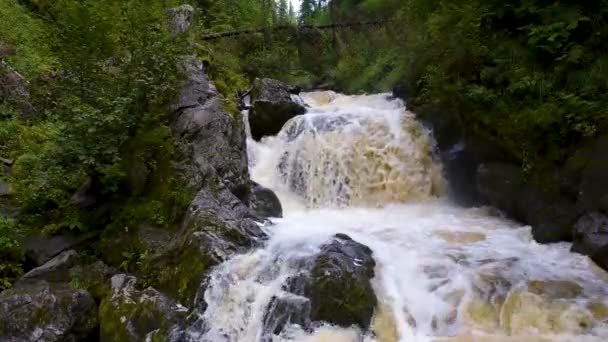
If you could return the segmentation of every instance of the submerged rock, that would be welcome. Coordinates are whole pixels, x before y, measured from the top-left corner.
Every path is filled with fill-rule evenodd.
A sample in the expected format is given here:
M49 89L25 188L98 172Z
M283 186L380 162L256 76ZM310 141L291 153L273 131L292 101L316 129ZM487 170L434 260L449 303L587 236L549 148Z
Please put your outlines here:
M480 192L487 197L491 204L504 211L512 217L532 226L532 233L536 241L543 243L548 243L572 240L572 228L576 218L576 209L574 204L558 193L542 190L532 182L525 182L520 167L515 165L503 163L489 163L481 165L478 171L477 186Z
M43 341L47 342L62 341L83 341L94 334L98 322L97 317L97 306L91 295L86 291L72 288L66 284L52 284L44 282L22 286L5 291L0 294L0 341Z
M272 136L278 134L286 122L295 116L303 114L307 111L302 103L293 100L292 95L299 93L299 89L282 82L271 79L266 78L255 80L251 93L252 99L252 106L249 116L249 121L253 138L258 140L265 136Z
M188 310L174 300L167 297L151 287L141 290L137 288L137 278L124 274L119 274L112 277L111 282L112 295L102 301L100 308L100 341L127 341L164 340L185 318Z
M284 290L290 294L273 298L266 311L265 320L265 327L271 329L273 333L282 330L287 323L298 324L306 329L311 328L312 322L324 322L343 327L357 326L366 331L370 326L372 317L377 303L377 298L370 281L374 276L375 262L372 257L372 251L366 246L354 241L345 234L337 234L331 242L321 247L320 253L308 261L308 267L296 276L289 278L284 285Z

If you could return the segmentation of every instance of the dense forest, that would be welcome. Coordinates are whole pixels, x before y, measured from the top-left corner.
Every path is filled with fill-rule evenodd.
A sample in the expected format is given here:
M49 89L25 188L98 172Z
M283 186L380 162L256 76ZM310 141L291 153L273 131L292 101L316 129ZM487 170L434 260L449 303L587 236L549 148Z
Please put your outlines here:
M0 154L4 168L0 168L0 209L0 289L8 288L23 271L24 256L19 243L22 236L38 231L53 234L68 231L112 231L147 221L170 228L180 220L192 194L170 170L175 151L166 113L182 80L179 58L190 49L202 59L218 90L224 95L224 108L237 116L237 93L247 89L256 77L270 77L297 84L306 89L325 87L348 93L397 91L407 98L408 106L424 117L443 114L454 118L460 127L499 146L506 158L520 165L528 176L563 165L581 143L605 133L608 127L608 1L534 0L485 1L475 0L304 0L296 10L285 0L197 0L189 3L196 7L195 26L186 36L174 36L166 26L166 11L182 1L106 0L1 0L0 9ZM73 196L86 184L121 206L110 215L88 209L86 201ZM297 28L303 24L357 23L372 20L383 21L380 25L323 30ZM201 39L205 34L267 27L259 33L207 41ZM140 256L124 255L124 268ZM275 25L289 25L291 29L271 30Z

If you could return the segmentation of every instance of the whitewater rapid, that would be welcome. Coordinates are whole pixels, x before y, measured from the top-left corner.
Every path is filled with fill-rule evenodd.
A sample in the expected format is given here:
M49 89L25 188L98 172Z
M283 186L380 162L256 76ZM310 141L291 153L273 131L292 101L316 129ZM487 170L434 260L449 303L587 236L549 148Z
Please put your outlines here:
M540 245L533 241L529 228L505 219L493 208L459 208L446 199L440 163L434 158L432 133L422 127L400 101L383 94L364 96L347 96L329 92L315 92L302 95L309 107L308 113L287 123L279 136L248 142L252 179L278 193L284 208L284 217L273 221L274 225L265 227L270 237L264 248L234 258L219 266L210 277L204 298L209 306L200 318L206 328L189 332L194 340L220 342L254 342L263 339L263 318L270 299L282 291L281 285L298 271L298 260L313 255L336 233L345 233L355 240L370 247L377 265L373 284L379 302L369 333L326 325L307 333L295 325L289 326L271 341L383 342L446 341L608 341L608 275L583 256L569 252L569 244Z

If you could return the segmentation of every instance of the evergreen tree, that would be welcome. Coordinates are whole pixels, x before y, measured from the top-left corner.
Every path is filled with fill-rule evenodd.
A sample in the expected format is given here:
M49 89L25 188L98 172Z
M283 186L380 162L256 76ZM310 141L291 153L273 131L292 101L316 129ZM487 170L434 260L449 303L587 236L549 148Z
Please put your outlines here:
M285 24L289 22L289 11L288 7L287 0L279 0L277 6L277 12L278 22L281 24Z
M314 17L315 11L315 1L313 0L302 0L300 9L299 22L302 24L306 23L310 23Z
M289 2L288 7L288 11L289 23L295 23L297 19L296 16L293 6L292 2Z

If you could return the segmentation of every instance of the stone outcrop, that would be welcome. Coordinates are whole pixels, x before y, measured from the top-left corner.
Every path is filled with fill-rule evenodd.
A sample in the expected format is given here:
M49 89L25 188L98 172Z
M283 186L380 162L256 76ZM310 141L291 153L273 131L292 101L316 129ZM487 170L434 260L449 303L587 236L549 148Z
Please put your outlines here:
M196 192L204 187L210 188L219 186L214 183L216 176L234 193L240 198L248 192L249 182L245 129L241 119L230 116L223 108L222 99L215 87L209 80L204 71L202 62L192 56L184 59L183 63L187 79L176 103L173 107L173 129L181 155L177 170Z
M97 314L97 306L90 293L86 291L73 288L66 284L54 284L46 282L37 282L37 283L18 287L0 293L0 340L9 342L42 341L52 342L57 341L82 341L95 337L95 329L98 325Z
M167 11L167 24L175 36L182 35L188 32L193 22L194 18L194 9L191 5L185 4L174 8L172 8Z
M249 121L252 137L257 140L265 136L273 136L280 132L283 126L287 121L295 116L306 113L306 109L302 103L294 100L294 95L299 94L299 88L291 86L282 82L271 79L265 78L255 80L251 93L251 107L249 115Z

